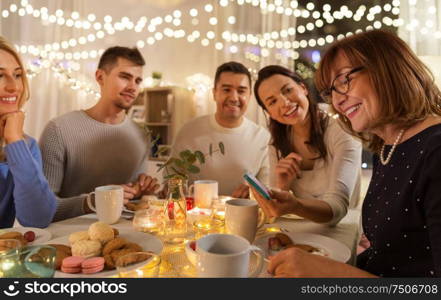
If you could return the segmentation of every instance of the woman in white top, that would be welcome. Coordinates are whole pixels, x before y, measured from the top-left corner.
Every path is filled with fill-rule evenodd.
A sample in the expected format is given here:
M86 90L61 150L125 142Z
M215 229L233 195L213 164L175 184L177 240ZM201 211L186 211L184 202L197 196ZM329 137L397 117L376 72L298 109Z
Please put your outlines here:
M320 107L310 94L306 84L299 75L281 66L271 65L260 70L254 88L255 95L259 105L269 114L269 127L272 137L270 148L270 171L271 185L282 191L275 191L272 195L277 201L286 205L260 205L270 217L291 213L316 222L335 225L345 216L349 205L356 206L359 198L361 155L362 148L361 143L353 139L350 135L343 131L334 119L329 117L326 111L326 105Z

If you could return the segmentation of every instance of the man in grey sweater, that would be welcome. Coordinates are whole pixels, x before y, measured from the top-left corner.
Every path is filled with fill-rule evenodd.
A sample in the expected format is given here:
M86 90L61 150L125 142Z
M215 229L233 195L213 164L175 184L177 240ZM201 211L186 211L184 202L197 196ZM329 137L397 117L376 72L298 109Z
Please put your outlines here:
M101 91L101 97L97 104L88 110L73 111L50 121L43 132L40 141L44 172L53 191L58 197L58 203L54 221L70 218L92 212L88 206L86 200L88 193L92 192L97 186L112 184L121 184L124 188L126 199L130 199L154 192L159 186L156 179L146 175L147 163L150 151L149 136L126 116L126 110L130 108L139 93L142 80L142 72L145 62L141 54L136 48L113 47L106 50L100 59L95 76Z

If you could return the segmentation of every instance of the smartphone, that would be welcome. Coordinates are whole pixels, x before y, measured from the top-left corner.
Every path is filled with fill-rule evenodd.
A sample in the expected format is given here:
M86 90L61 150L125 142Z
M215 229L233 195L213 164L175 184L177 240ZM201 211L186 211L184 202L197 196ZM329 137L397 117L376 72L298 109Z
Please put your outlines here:
M261 195L266 199L269 200L271 199L268 189L253 175L249 173L245 173L243 176L243 177L253 188L257 190L257 192Z

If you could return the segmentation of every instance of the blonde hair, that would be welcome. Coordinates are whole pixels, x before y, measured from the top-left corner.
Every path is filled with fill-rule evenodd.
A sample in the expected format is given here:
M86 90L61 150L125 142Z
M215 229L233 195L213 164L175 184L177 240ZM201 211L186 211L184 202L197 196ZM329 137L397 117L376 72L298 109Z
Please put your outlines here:
M336 42L327 50L316 73L315 82L319 91L330 88L332 80L331 76L333 68L333 63L339 53L344 53L354 67L363 66L367 72L370 81L378 96L379 114L374 127L379 127L388 124L395 124L399 128L407 128L431 115L441 115L441 95L440 91L434 82L434 78L428 67L415 55L406 43L394 34L383 30L374 30L354 35ZM370 133L357 133L352 129L350 121L345 115L339 114L339 121L344 129L352 135L362 139L370 150L379 153L383 140L379 137Z
M30 94L29 89L29 85L26 74L26 70L20 57L15 49L4 37L0 36L0 50L3 50L7 52L13 56L16 60L22 70L22 77L21 77L23 85L23 91L21 96L19 100L18 107L21 108L24 103L29 99Z
M23 86L23 90L18 103L18 107L21 108L25 102L29 99L30 94L29 89L29 84L26 75L26 70L20 57L15 49L4 37L0 36L0 50L6 51L14 57L22 70L22 76L21 78ZM5 156L3 148L4 148L4 142L3 137L0 137L0 162L5 160Z

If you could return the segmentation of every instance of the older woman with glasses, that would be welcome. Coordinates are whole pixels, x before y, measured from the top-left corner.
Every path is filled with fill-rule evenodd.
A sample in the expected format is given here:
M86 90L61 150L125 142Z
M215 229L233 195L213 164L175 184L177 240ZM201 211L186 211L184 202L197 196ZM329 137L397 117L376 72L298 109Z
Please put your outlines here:
M278 198L281 205L277 206L269 205L266 200L259 199L262 207L268 216L276 217L285 214L295 214L313 221L333 225L337 223L346 215L349 204L356 205L360 196L361 143L342 130L335 119L329 117L327 111L329 105L323 104L319 106L310 94L306 84L299 75L281 66L271 65L260 70L254 88L256 98L259 104L269 116L269 127L272 137L271 145L269 150L270 158L271 186L276 187L282 191L275 191L274 197Z
M375 153L373 174L363 206L362 217L363 229L372 246L357 257L357 268L295 250L285 250L270 261L269 271L279 276L364 277L376 276L395 277L441 277L441 93L428 69L400 38L391 33L376 30L358 34L339 41L329 48L324 56L316 76L316 84L340 116L339 120L344 128L353 135L360 138Z

